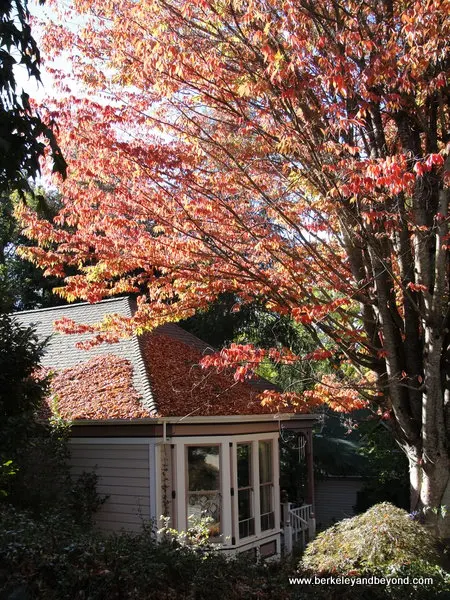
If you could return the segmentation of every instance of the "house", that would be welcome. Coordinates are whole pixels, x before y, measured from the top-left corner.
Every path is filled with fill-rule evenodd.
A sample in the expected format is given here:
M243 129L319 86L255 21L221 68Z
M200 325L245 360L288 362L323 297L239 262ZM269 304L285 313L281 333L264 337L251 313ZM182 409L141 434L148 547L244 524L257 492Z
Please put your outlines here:
M199 516L210 516L211 539L228 551L249 551L266 556L280 554L282 534L280 500L278 439L282 430L294 430L305 439L309 480L307 506L302 508L302 516L293 514L293 521L303 528L312 523L314 496L312 445L312 428L316 419L315 415L277 412L261 404L257 396L266 385L258 380L248 383L237 383L229 373L206 372L197 365L204 354L211 351L207 344L174 324L167 324L141 336L101 345L87 351L77 347L89 334L66 335L54 332L52 323L64 316L80 323L99 323L108 315L118 314L128 316L133 314L133 301L125 297L92 304L85 303L22 312L15 315L22 324L35 326L40 338L50 337L43 365L54 370L50 403L51 409L72 422L70 445L73 474L95 469L99 477L98 492L109 497L96 516L98 528L108 531L138 531L145 520L159 520L161 515L169 517L171 526L183 531ZM292 535L292 521L287 515L288 531Z

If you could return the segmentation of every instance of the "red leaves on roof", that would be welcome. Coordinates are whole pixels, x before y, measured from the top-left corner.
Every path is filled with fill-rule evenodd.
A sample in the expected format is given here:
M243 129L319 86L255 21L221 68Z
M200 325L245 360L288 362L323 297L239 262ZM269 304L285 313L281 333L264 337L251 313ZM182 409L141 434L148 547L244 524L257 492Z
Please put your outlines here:
M260 391L247 384L234 381L232 373L209 370L202 369L199 363L204 356L198 349L163 334L154 333L145 337L142 344L144 357L149 373L160 416L189 416L242 415L272 413L277 412L273 406L262 406L259 397ZM285 407L283 412L293 412L292 408Z
M235 381L232 370L205 369L199 364L206 354L190 343L156 331L143 337L141 346L142 354L150 380L158 414L151 413L143 407L133 384L133 366L128 360L114 355L96 356L89 360L58 372L52 378L48 405L51 410L67 420L135 419L148 417L185 416L215 416L261 414L284 412L307 412L307 406L298 407L298 402L291 402L275 393L270 397L261 393L261 385Z
M69 420L90 419L94 420L111 419L127 419L145 417L151 417L150 413L140 404L138 395L133 385L133 367L128 360L112 355L96 356L88 361L66 369L56 374L51 383L51 395L48 401L53 411L58 413L62 418Z

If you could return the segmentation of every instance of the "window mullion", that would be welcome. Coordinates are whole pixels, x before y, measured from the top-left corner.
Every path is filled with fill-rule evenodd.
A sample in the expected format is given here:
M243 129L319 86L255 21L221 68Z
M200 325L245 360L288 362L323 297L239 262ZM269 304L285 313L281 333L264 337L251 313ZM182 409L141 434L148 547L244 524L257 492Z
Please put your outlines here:
M233 513L232 518L232 543L239 539L239 520L238 497L238 487L237 464L237 450L236 443L234 442L230 444L230 449L231 457L230 455L231 471L231 479L233 491L232 504L232 509Z
M175 503L176 501L176 526L180 531L187 528L187 510L186 501L187 479L188 475L187 468L187 460L184 451L184 447L176 444L175 449L175 469L177 485Z
M253 470L252 475L253 495L253 506L255 521L255 535L261 535L260 500L259 471L259 454L258 443L252 443L252 460Z
M222 504L221 520L222 518L222 525L223 543L226 545L230 543L233 535L232 528L232 517L231 512L233 508L230 487L232 469L231 468L229 446L228 442L223 442L221 445L221 465L222 463L221 476Z

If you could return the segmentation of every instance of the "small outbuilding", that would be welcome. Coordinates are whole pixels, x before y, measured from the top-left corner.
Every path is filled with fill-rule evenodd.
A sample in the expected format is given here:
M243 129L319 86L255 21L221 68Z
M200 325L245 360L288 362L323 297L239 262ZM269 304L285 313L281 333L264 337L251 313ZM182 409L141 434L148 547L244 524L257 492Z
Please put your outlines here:
M97 527L107 531L138 531L146 520L158 523L161 516L169 516L171 526L182 532L199 517L210 516L210 536L225 550L254 552L266 556L280 554L284 523L290 544L294 530L312 528L314 508L314 489L312 443L312 429L316 419L315 415L273 411L270 407L261 405L259 395L269 384L260 380L245 383L235 382L231 374L205 371L198 364L203 355L213 351L207 344L175 324L167 324L143 335L100 345L89 351L77 347L89 334L65 335L54 331L53 322L62 318L89 324L101 322L108 315L133 315L133 300L125 297L92 304L83 303L16 313L16 318L24 325L34 325L40 338L50 338L42 365L53 370L52 391L48 401L50 409L71 422L71 463L74 474L95 470L98 476L98 492L109 497L96 516ZM279 437L282 430L295 430L306 442L306 460L308 475L308 496L298 515L285 506L283 521L280 500L279 473Z

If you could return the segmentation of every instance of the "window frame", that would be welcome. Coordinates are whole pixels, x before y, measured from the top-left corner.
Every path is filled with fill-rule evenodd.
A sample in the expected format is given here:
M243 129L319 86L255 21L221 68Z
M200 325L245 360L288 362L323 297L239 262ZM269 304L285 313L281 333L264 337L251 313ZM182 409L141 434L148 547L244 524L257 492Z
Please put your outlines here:
M236 545L245 544L262 536L266 536L272 534L278 530L277 523L277 518L279 521L279 511L276 506L277 498L275 491L275 483L277 475L279 472L275 464L278 459L277 448L278 437L274 436L261 435L257 436L243 436L233 441L233 445L232 468L234 473L233 486L235 490L232 510L234 515L233 524L233 535L236 541ZM254 520L254 530L252 534L241 538L239 528L239 492L237 467L238 463L237 448L240 444L250 445L252 460L252 471L251 475L253 492L251 495L252 509L252 516ZM271 449L271 481L261 484L260 477L259 442L269 442ZM270 493L271 511L262 515L261 510L261 487L269 487ZM267 515L272 515L269 519L270 528L262 529L261 519Z

